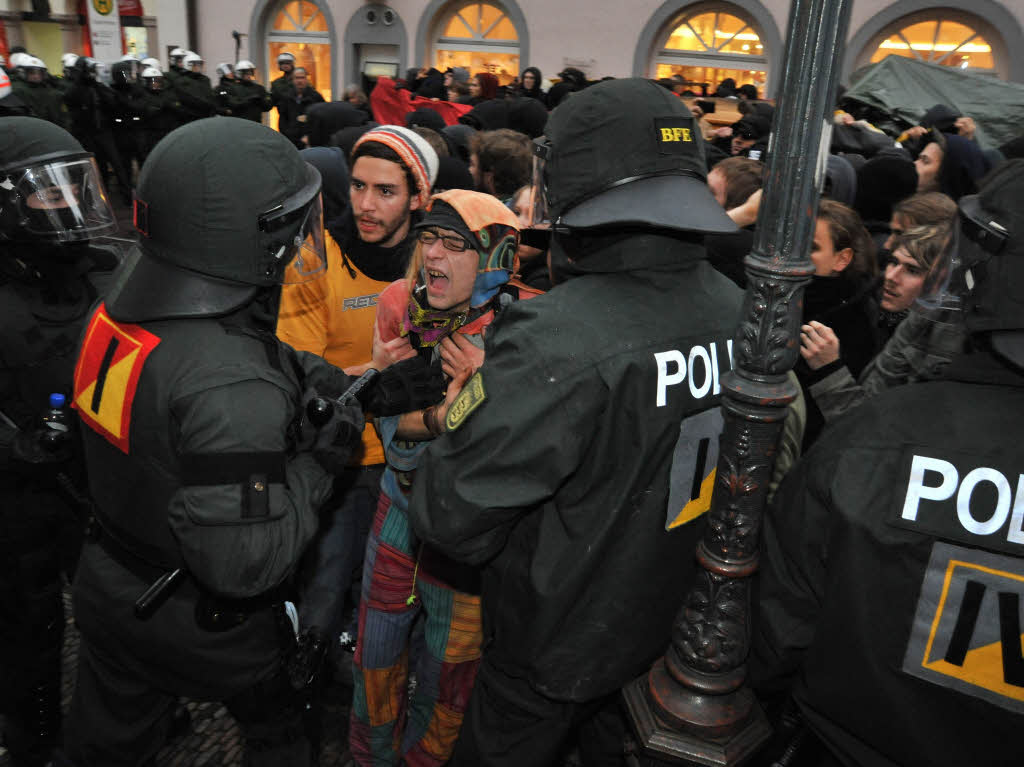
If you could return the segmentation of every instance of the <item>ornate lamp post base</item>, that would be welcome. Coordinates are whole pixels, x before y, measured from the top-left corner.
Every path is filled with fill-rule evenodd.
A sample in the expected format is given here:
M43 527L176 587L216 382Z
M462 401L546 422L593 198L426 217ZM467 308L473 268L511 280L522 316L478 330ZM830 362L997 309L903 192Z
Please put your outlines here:
M733 766L741 764L761 747L771 735L772 729L750 690L744 687L724 695L685 694L686 706L692 710L689 721L721 721L723 734L717 736L705 728L690 733L680 729L680 724L666 722L662 717L665 709L655 703L655 698L679 690L679 684L666 669L663 661L658 661L648 674L638 678L624 688L623 695L633 728L643 755L638 762L644 767L656 767L660 765L699 765L705 767ZM702 710L702 716L695 716L697 709ZM681 702L676 695L676 703Z

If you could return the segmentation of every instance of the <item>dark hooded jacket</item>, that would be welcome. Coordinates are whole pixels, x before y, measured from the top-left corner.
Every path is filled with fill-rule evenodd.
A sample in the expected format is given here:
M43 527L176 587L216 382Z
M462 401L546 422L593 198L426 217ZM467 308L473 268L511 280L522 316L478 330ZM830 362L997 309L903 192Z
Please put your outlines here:
M521 83L515 93L516 96L536 99L546 106L547 102L545 92L541 89L542 77L541 71L536 67L530 67L525 68L519 81L522 83L522 77L531 72L535 78L535 86L531 89L526 89Z
M341 149L337 147L317 146L301 150L300 154L304 161L312 165L319 171L322 181L323 216L325 229L340 243L347 230L346 221L351 220L351 209L349 193L350 175L346 159Z
M344 102L323 102L309 105L306 109L306 122L307 136L311 147L327 146L330 142L330 137L339 130L347 127L363 125L367 122L367 117L365 112L354 105Z
M486 101L477 105L469 112L459 118L459 122L478 130L495 130L505 128L515 130L532 138L542 135L548 116L548 112L542 103L533 98L517 97L516 98Z

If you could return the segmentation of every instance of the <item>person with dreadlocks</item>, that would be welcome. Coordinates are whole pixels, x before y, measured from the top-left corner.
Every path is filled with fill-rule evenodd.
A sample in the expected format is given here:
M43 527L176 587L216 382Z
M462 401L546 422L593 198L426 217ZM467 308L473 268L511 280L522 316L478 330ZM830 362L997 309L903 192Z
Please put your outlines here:
M442 766L451 756L482 652L482 636L478 570L458 564L418 541L407 519L408 498L420 456L442 430L452 402L471 372L483 363L483 333L505 306L540 293L514 280L520 224L513 213L492 196L465 190L450 190L434 196L416 230L418 243L405 279L393 283L381 294L377 315L377 334L384 341L405 337L420 356L441 360L446 377L451 380L445 400L427 409L379 420L387 462L381 486L381 497L366 550L354 672L354 692L349 746L357 765L403 763ZM416 659L416 689L409 696L409 642L413 624L421 614L425 624L425 647Z

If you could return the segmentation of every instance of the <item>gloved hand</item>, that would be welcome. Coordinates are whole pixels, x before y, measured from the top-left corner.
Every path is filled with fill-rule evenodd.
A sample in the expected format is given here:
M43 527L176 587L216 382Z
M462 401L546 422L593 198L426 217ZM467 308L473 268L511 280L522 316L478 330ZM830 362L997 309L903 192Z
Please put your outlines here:
M395 415L415 411L437 403L444 398L444 380L440 360L430 364L418 355L393 364L381 371L377 384L366 401L366 409L376 415L384 416Z
M346 468L349 456L356 445L358 445L365 425L362 409L359 405L342 405L325 398L313 398L308 401L303 420L303 431L316 430L309 449L323 468L330 473L339 474Z

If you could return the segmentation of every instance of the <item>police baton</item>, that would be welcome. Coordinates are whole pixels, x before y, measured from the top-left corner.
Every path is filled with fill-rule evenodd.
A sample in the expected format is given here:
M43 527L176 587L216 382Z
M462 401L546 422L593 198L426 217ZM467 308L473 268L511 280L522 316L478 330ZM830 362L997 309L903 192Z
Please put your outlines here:
M334 401L324 397L314 397L307 403L306 414L312 424L318 428L324 426L330 419L334 405L349 406L357 404L365 407L365 400L380 374L378 370L371 368L366 371L354 382Z

